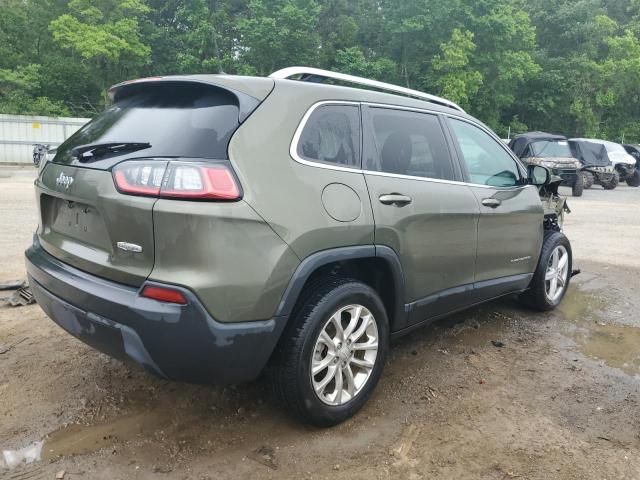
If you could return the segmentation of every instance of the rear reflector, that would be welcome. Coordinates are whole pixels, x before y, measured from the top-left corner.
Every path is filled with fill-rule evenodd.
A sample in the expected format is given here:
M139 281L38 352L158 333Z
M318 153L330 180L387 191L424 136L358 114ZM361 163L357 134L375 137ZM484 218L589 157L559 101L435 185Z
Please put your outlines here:
M147 285L143 289L141 293L143 297L163 302L172 303L183 305L188 303L184 295L178 290L170 288Z
M225 163L202 163L175 161L168 162L160 161L137 160L124 162L114 167L113 172L114 181L119 192L126 194L178 199L195 200L237 200L241 198L241 190L231 167Z

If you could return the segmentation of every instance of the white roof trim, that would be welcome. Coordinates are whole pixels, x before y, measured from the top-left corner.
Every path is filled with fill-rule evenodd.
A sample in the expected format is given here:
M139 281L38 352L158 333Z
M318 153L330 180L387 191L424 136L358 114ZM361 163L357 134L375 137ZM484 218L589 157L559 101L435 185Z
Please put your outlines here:
M457 104L449 100L426 93L395 85L365 78L331 71L308 67L300 67L296 66L282 69L271 74L269 78L280 79L287 79L296 75L308 75L332 79L363 86L374 88L388 92L399 94L424 100L441 105L463 112L465 111Z

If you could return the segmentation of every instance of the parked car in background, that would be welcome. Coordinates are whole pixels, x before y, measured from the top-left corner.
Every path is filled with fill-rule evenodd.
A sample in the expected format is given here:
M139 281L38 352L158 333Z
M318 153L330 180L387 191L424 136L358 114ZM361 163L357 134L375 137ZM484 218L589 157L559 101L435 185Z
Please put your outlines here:
M583 177L581 173L582 166L579 160L573 155L566 137L542 132L532 132L517 135L509 142L509 146L524 163L530 165L539 165L549 168L553 174L562 179L562 185L571 187L573 196L578 197L582 196L583 190Z
M41 163L45 160L50 149L50 145L40 144L34 144L32 155L32 160L36 168L39 168Z
M570 139L569 143L572 153L582 163L582 172L584 188L589 189L595 184L601 185L606 189L612 189L617 186L619 179L615 174L615 170L611 162L608 157L606 150L602 145L576 139Z
M640 145L632 144L623 144L623 146L627 152L628 153L633 156L636 160L636 162L640 162Z
M640 185L640 174L636 168L637 162L635 158L628 153L622 145L609 141L593 139L574 138L569 141L573 153L583 164L585 170L593 175L595 184L600 184L605 189L615 189L621 181L625 181L628 185L636 187Z
M279 403L290 412L315 425L331 426L352 416L369 399L383 371L390 340L453 312L515 292L530 307L545 311L557 308L567 291L572 273L572 249L559 224L565 201L557 199L549 170L536 164L526 167L490 129L449 100L367 79L299 66L277 72L267 78L208 75L162 77L122 83L109 90L114 103L60 146L34 182L40 211L38 232L26 254L29 283L39 305L61 327L88 344L117 358L133 360L163 378L195 382L236 383L254 380L265 368ZM365 88L322 84L327 79Z
M627 152L636 160L636 170L635 177L631 181L627 180L628 185L636 187L640 185L640 145L628 144L623 145L623 146Z

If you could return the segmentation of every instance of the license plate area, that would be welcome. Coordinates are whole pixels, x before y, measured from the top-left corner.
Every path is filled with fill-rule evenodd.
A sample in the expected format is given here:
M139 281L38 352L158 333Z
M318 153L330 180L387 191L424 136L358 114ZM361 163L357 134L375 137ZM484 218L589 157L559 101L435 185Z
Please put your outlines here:
M67 238L74 239L85 244L106 250L110 249L109 236L103 219L96 207L80 202L72 201L44 194L41 198L41 207L43 215L43 226L45 235L49 233L59 234Z

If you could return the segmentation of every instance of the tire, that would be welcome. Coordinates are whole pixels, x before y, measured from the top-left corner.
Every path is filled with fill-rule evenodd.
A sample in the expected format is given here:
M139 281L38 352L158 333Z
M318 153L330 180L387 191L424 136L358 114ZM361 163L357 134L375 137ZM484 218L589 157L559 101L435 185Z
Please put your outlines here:
M572 269L572 252L570 242L563 233L554 231L546 231L538 264L528 290L521 295L523 302L531 308L541 311L549 311L554 309L560 304L566 293L570 284ZM558 264L562 258L563 252L566 256L566 263L561 267L557 268L553 266L555 251L559 252ZM552 273L553 267L557 273L555 277L556 284L561 290L552 290L553 279L548 279L548 274ZM562 276L563 285L561 287L560 276Z
M639 187L640 185L640 170L636 169L633 174L626 179L626 182L628 186L633 187Z
M375 388L382 373L388 349L389 327L385 308L377 293L370 287L354 279L338 278L326 278L305 289L291 316L288 327L275 353L268 372L274 393L286 410L306 422L319 427L328 427L341 423L354 415L366 402ZM340 323L346 331L358 312L356 306L363 307L351 329L353 344L341 335L333 319L336 313L341 312ZM356 345L371 347L377 334L377 353L371 353L375 349L349 349ZM328 363L312 377L312 366L320 367ZM333 377L325 387L320 386L328 377ZM362 337L353 338L362 329ZM367 369L355 363L368 364ZM345 390L339 388L340 380ZM329 348L329 340L334 344Z
M580 197L583 195L584 185L584 180L582 175L578 172L574 185L572 187L572 193L573 197Z
M582 172L583 182L583 188L585 189L589 189L594 185L595 181L594 176L591 172L584 171Z
M602 181L602 185L605 190L614 190L619 184L619 174L616 172L611 175L611 177L606 181Z

